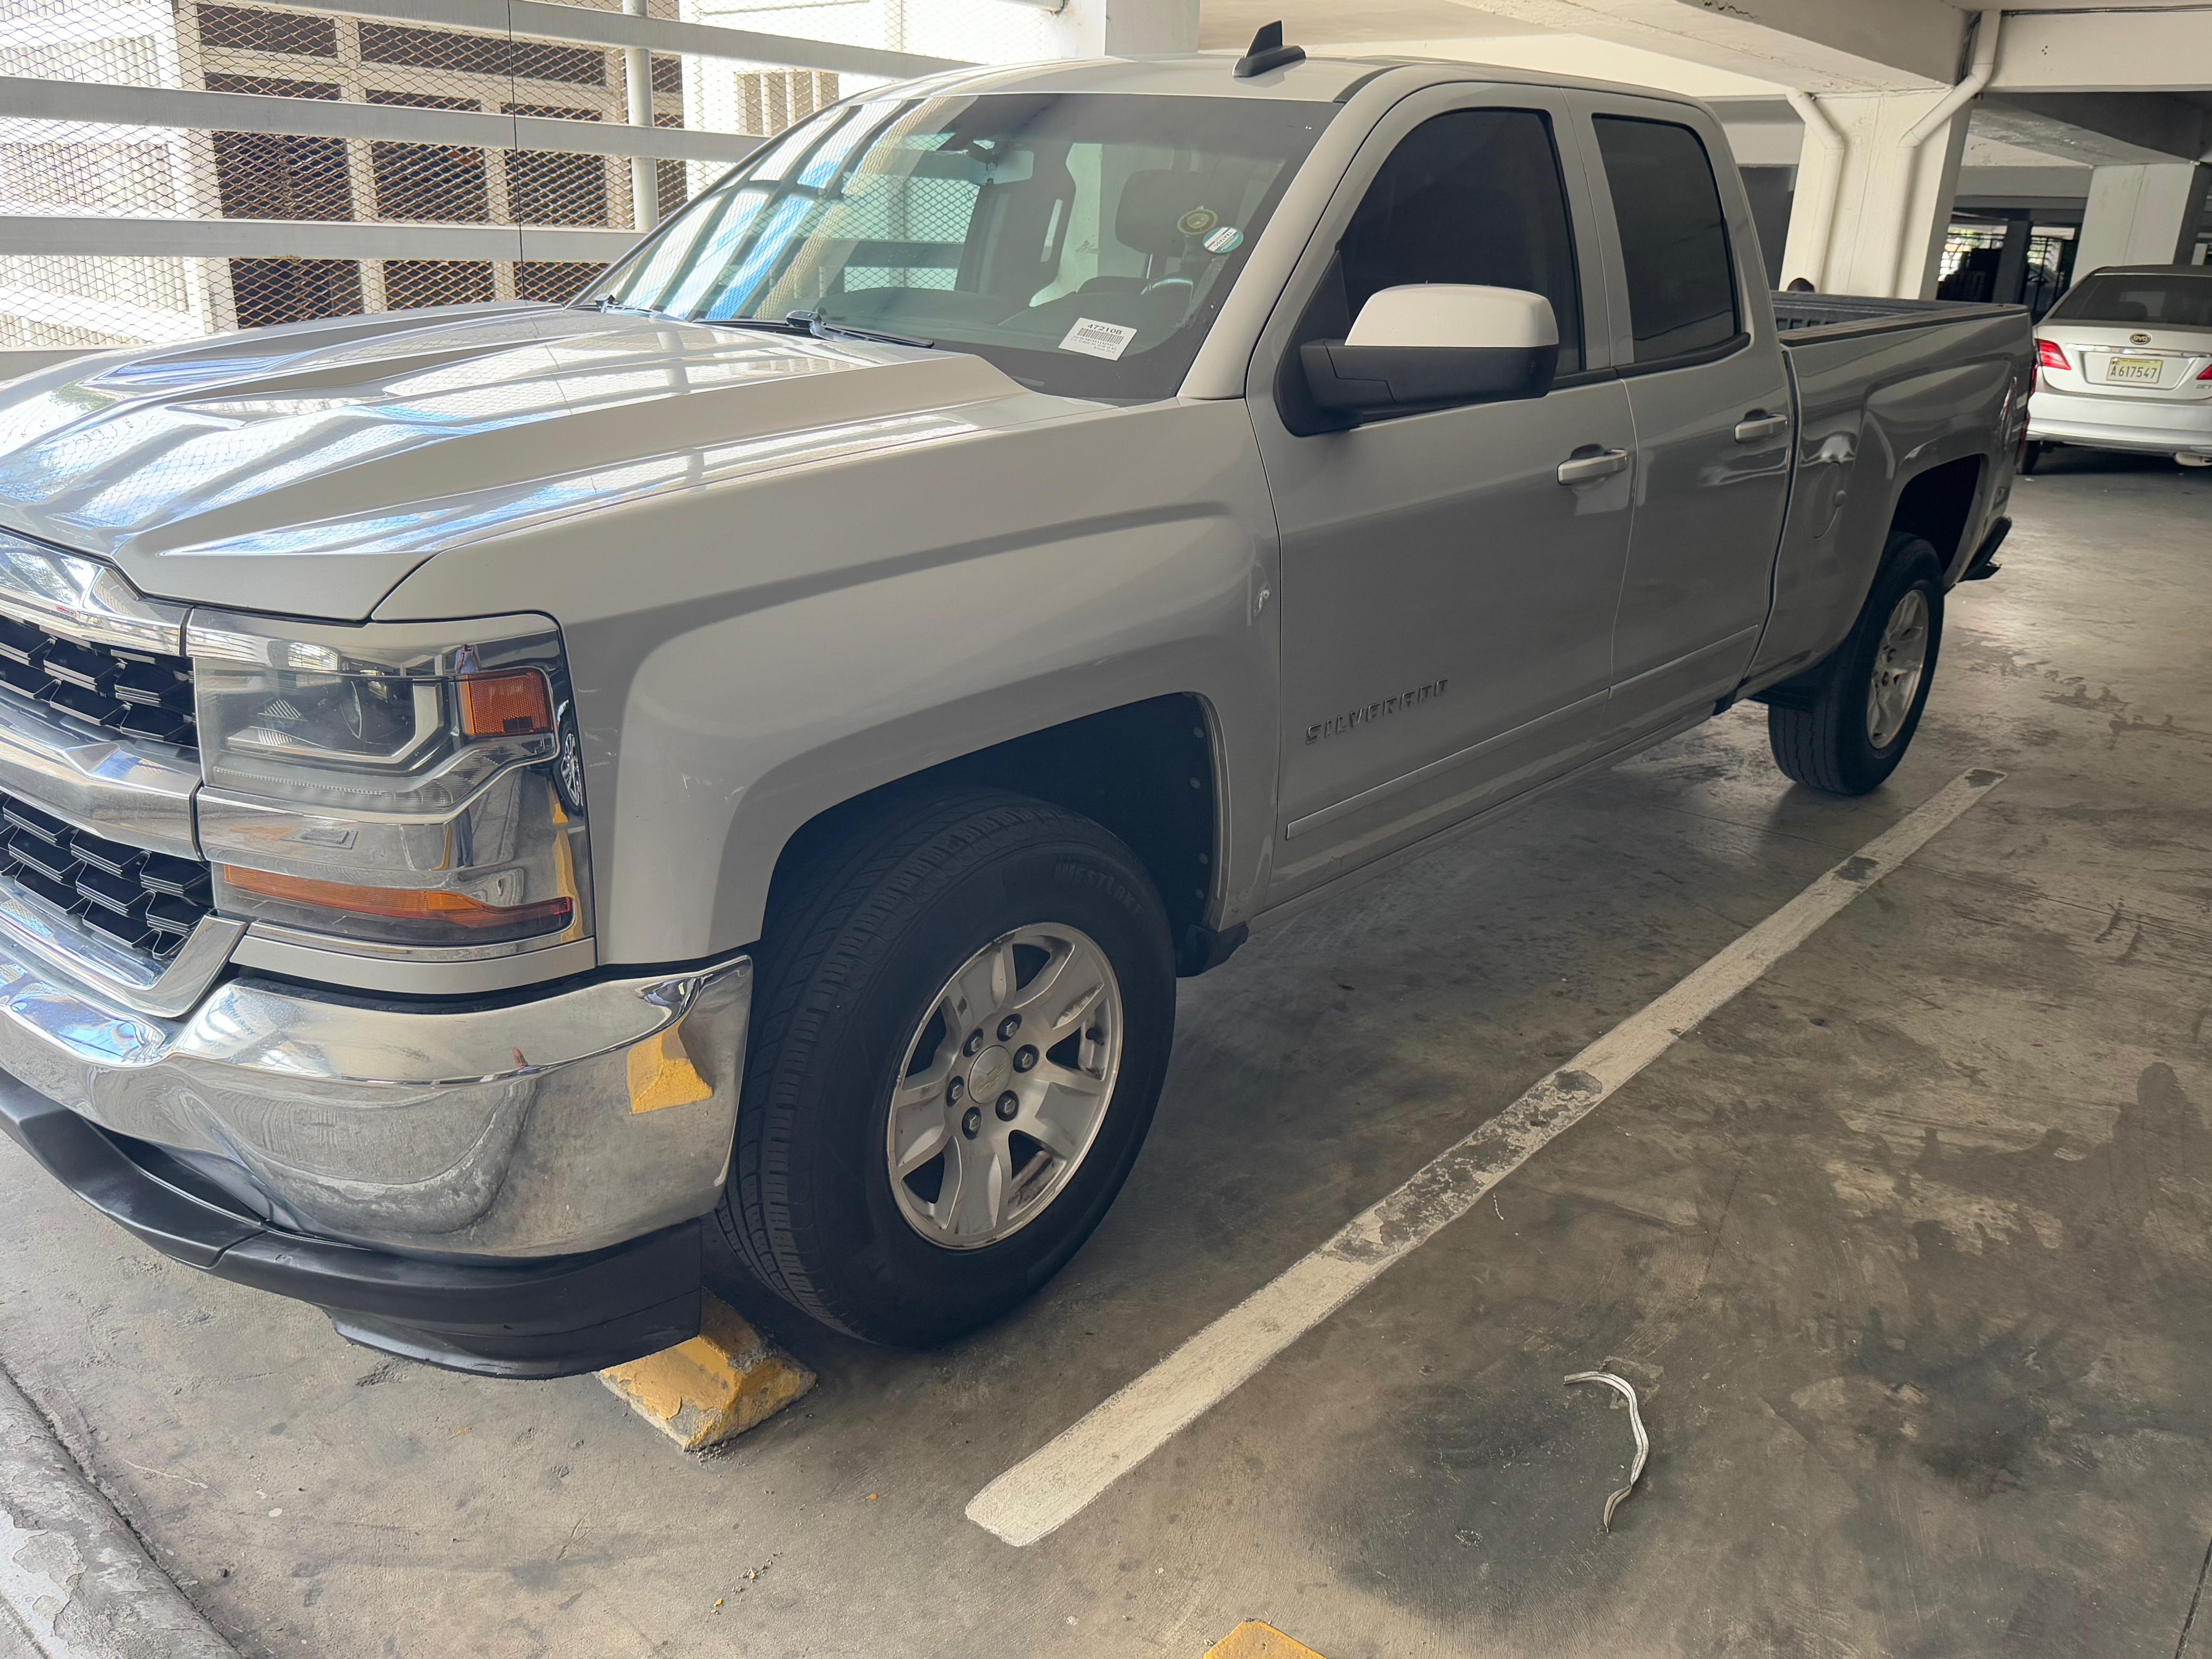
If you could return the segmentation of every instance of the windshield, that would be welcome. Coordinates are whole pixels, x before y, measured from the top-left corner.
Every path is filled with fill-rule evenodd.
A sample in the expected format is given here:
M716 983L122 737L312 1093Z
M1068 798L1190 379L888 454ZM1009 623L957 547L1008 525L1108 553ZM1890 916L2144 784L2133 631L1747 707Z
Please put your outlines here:
M811 313L823 326L884 332L983 356L1024 385L1055 394L1135 401L1172 396L1284 188L1336 106L1302 101L1079 94L885 98L837 106L787 132L708 191L592 289L587 299L706 322L784 321L794 312Z
M2071 289L2051 313L2052 320L2092 323L2131 324L2147 323L2187 328L2212 328L2212 274L2157 273L2130 274L2100 272L2089 276Z

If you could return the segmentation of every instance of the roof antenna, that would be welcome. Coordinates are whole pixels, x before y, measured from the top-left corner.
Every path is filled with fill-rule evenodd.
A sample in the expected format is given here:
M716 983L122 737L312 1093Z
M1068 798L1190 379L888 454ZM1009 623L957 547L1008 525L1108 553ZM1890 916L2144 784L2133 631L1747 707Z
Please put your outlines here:
M1234 75L1237 79L1253 78L1266 72L1306 59L1304 47L1283 45L1283 23L1278 21L1261 26L1256 32L1248 52L1235 65Z

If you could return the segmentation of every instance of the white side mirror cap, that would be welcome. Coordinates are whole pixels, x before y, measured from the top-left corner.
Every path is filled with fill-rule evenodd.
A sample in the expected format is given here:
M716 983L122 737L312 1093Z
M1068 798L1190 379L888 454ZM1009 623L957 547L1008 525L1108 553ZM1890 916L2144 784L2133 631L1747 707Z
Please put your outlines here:
M1528 349L1558 345L1557 319L1547 298L1531 291L1490 286L1442 283L1395 287L1377 291L1364 304L1346 342L1353 347L1492 349Z

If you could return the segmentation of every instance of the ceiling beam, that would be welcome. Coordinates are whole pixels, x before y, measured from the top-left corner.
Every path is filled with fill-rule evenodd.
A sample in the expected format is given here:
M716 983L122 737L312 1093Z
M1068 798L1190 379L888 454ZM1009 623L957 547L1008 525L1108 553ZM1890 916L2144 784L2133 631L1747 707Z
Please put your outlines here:
M2209 139L2207 112L2194 103L2170 94L2103 92L2075 94L2008 94L1986 96L1974 107L1973 132L2081 166L2138 165L2204 157Z
M2195 91L2212 86L2212 10L2193 9L2014 13L2006 17L1990 90L2009 92Z
M1688 0L1481 0L1481 11L1542 29L1609 40L1786 87L1816 92L1920 91L1952 84L1960 76L1971 15L1928 0L1729 0L1726 5Z

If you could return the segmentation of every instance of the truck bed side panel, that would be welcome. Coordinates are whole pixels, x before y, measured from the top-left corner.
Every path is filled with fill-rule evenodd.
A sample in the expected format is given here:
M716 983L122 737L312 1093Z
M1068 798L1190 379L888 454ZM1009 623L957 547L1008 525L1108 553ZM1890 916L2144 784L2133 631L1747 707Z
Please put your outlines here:
M1848 632L1872 581L1899 498L1912 478L1938 465L1971 457L1983 464L1960 545L1941 550L1954 580L2009 488L2012 457L2001 445L2028 339L2024 313L1993 310L1917 327L1823 331L1818 337L1784 341L1797 404L1797 470L1776 565L1771 615L1753 665L1752 684L1764 685L1820 659Z

